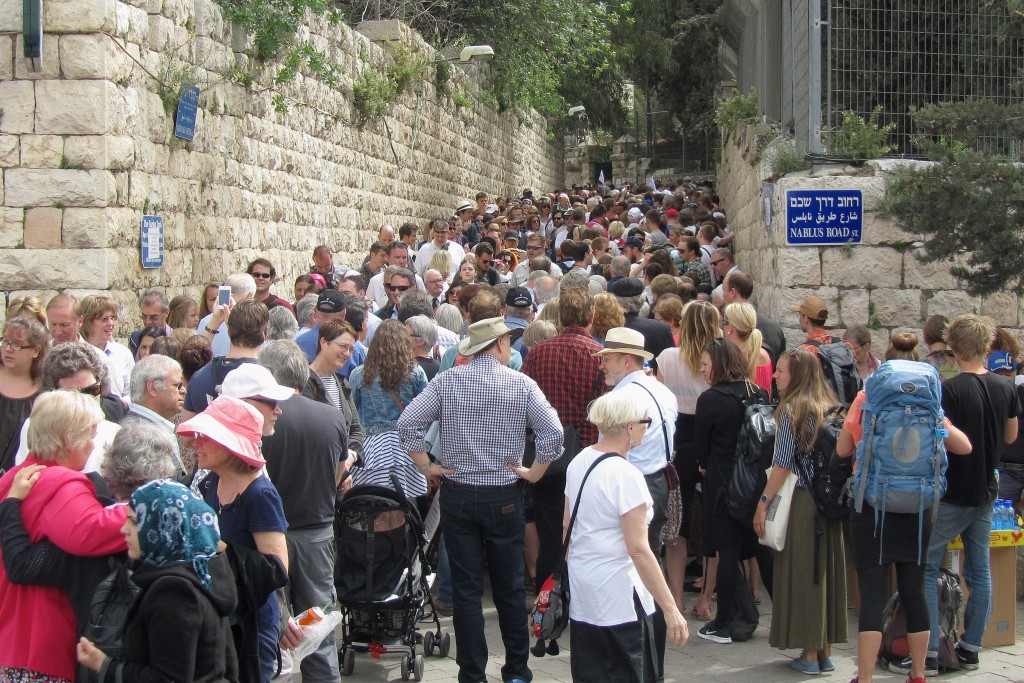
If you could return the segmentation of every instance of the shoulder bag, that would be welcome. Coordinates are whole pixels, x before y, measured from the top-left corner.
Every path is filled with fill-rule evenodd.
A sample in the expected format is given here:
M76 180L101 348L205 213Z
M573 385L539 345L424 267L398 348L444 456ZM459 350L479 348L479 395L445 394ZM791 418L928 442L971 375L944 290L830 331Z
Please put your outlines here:
M672 450L668 437L667 425L658 402L651 391L640 383L635 381L631 383L639 386L650 395L658 412L665 446L666 466L662 471L666 481L668 494L666 519L661 531L661 539L663 544L670 546L675 545L679 538L679 530L682 524L684 512L681 492L680 479L672 461Z

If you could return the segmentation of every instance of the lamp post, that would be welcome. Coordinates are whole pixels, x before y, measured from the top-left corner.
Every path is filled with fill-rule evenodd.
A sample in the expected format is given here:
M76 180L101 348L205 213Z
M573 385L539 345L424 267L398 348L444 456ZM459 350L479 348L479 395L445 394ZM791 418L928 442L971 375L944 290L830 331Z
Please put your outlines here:
M436 60L438 62L453 62L458 61L464 64L472 62L487 62L493 60L495 55L493 47L489 45L471 45L463 48L458 56L450 58L444 58Z

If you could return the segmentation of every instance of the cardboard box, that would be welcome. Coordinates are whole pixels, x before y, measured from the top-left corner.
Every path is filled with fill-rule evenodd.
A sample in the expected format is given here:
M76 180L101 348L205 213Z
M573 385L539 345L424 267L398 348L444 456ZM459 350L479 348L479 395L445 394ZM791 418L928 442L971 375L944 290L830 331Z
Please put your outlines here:
M988 648L1015 644L1016 624L1016 552L1014 546L1019 544L1012 543L1003 545L994 545L990 547L991 599L991 609L984 633L982 646ZM947 566L957 574L961 574L963 558L962 550L953 548L952 543L946 557ZM969 590L961 578L965 600L969 600ZM992 532L994 536L1011 532Z

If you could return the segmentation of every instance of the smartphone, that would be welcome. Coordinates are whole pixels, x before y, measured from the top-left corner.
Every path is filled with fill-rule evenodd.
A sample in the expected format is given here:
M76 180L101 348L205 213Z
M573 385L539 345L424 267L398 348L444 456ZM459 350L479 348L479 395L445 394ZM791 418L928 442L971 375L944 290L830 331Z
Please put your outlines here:
M221 285L218 290L218 297L217 301L218 305L229 305L230 301L231 293L231 286Z

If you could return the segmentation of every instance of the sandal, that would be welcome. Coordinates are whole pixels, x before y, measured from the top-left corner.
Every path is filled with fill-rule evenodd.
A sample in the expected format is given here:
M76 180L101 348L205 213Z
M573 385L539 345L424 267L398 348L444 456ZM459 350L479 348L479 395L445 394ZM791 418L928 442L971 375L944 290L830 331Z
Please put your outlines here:
M704 622L710 621L712 619L712 615L710 609L704 613L699 612L695 606L690 612L691 615L698 620Z

